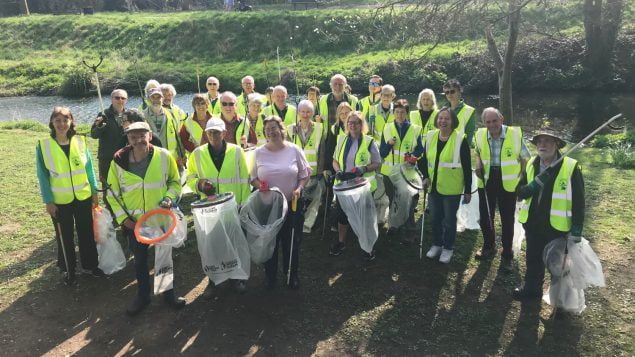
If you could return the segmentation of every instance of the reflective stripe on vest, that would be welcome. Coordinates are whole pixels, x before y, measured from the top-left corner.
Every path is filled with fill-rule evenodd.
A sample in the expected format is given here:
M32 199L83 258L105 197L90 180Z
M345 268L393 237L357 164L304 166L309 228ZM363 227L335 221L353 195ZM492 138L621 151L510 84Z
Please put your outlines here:
M85 166L87 162L85 136L73 135L69 141L70 147L68 157L64 152L58 143L52 138L48 138L40 140L40 148L43 158L45 167L49 170L50 177L49 178L54 204L66 204L71 203L74 199L85 200L91 196L91 190L86 171Z
M313 131L312 136L307 141L305 145L303 145L299 135L294 135L295 131L295 124L288 125L289 132L294 140L294 144L301 148L305 154L308 163L312 170L312 174L313 176L317 175L317 167L319 148L321 143L323 131L321 123L313 123Z
M467 123L474 112L475 110L476 109L466 104L464 104L460 111L456 114L459 120L459 124L457 128L455 129L460 133L465 132L465 128Z
M212 101L214 100L210 98L209 93L207 93L208 102L209 102L207 109L207 110L210 114L214 114L218 115L221 113L220 94L216 97L216 101L213 106Z
M396 141L392 149L384 159L381 168L381 173L384 175L390 175L393 166L404 162L404 154L412 152L416 144L416 140L420 135L421 129L419 126L412 124L409 126L408 130L404 136L403 141L399 137L395 122L386 125L383 134L384 142L387 142L391 138L396 138Z
M553 188L551 205L550 210L550 223L553 228L559 231L568 232L571 230L572 220L572 195L571 180L577 161L566 156L563 160L561 167L555 179ZM518 220L522 223L526 223L528 218L532 197L523 200L520 208ZM534 169L533 164L536 158L535 156L528 161L526 169L528 183L534 180Z
M355 166L368 166L371 162L371 155L369 149L369 147L372 143L374 139L368 135L364 135L361 142L355 157ZM336 151L339 165L342 170L345 168L345 163L346 159L344 156L345 147L349 137L348 135L342 135L337 138L337 144ZM377 187L376 176L374 171L369 171L362 176L369 180L371 188L371 192L375 191ZM336 184L341 181L336 180Z
M374 123L370 123L368 119L367 120L369 127L369 132L372 133L373 138L377 141L379 141L384 130L386 124L394 122L393 108L393 104L391 102L389 113L385 116L382 114L381 103L374 105L376 114Z
M115 167L120 189L122 199L127 209L136 220L146 212L157 207L159 203L166 195L171 194L173 198L179 194L171 189L167 189L167 181L169 169L169 162L171 153L162 148L154 147L154 151L145 174L143 178L129 171L125 170L113 162ZM114 214L118 217L126 214L123 210L119 210ZM112 191L108 190L107 195L112 197Z
M239 204L244 201L245 186L247 194L249 193L249 178L247 170L241 175L240 171L241 149L239 146L230 143L226 143L226 149L220 172L213 161L209 152L209 144L202 145L193 152L195 158L196 168L196 173L187 178L209 179L214 184L217 193L221 193L230 192L234 193L236 200ZM200 193L203 198L207 197L204 193Z
M319 104L318 102L319 112L323 123L325 123L324 127L324 134L328 134L326 132L330 126L335 123L329 123L329 110L328 99L333 93L329 93L319 98ZM354 110L356 106L358 101L355 96L351 95L344 94L348 100L348 102Z
M455 130L453 130L441 153L440 152L436 184L437 191L441 194L446 195L458 195L463 193L464 189L464 182L462 166L460 158L460 149L462 141L466 138L462 133L460 138L456 138L460 134ZM428 163L428 175L430 182L434 181L436 159L437 153L438 139L440 131L438 129L428 132L426 140L426 156Z
M438 109L434 109L430 115L426 123L422 123L422 119L421 114L418 110L411 111L409 118L411 123L420 126L422 129L421 135L424 136L431 130L436 129L435 124L436 118L438 113Z
M190 135L190 140L197 146L199 146L201 142L204 130L193 118L193 114L186 119L184 125L186 130Z
M518 127L506 127L505 137L502 143L500 157L502 181L503 181L503 188L508 192L514 192L520 180L521 168L520 156L522 141L522 130ZM475 142L477 151L480 155L484 170L484 180L477 178L478 188L483 188L489 177L491 160L491 153L488 138L488 130L485 128L479 128L475 135Z

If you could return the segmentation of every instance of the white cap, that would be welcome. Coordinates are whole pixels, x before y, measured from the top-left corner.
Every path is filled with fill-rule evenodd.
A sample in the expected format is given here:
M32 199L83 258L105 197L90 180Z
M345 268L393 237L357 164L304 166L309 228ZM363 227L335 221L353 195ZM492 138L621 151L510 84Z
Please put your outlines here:
M126 134L132 131L138 130L145 131L151 131L151 129L148 123L143 121L138 121L140 122L135 122L131 124L126 128L125 132Z
M205 131L215 130L217 131L221 131L221 132L226 130L225 122L221 119L217 117L213 117L208 120L208 121L206 125Z

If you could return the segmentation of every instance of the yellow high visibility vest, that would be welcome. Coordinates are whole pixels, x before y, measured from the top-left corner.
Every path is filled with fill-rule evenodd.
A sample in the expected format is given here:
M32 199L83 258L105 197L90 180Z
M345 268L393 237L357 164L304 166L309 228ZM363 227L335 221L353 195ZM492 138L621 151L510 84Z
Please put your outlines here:
M91 197L91 188L88 179L85 166L88 160L86 153L86 140L84 136L79 135L75 135L70 138L70 148L68 158L56 140L51 137L39 140L39 145L44 162L45 167L49 170L50 176L49 178L53 197L53 203L58 204L68 204L72 202L76 199L81 200L85 200Z
M296 117L296 108L292 105L287 105L287 110L284 118L281 117L285 126L288 126L295 123ZM276 104L271 104L263 109L263 114L267 117L272 116L276 116L280 117L278 110L275 105Z
M326 123L323 130L327 131L331 123L328 122L329 118L329 109L328 100L332 95L332 93L329 93L320 97L318 106L320 115L322 119L323 123ZM347 94L343 94L353 109L355 109L357 104L358 100L355 96Z
M467 124L467 123L474 112L475 110L476 109L466 104L464 104L460 111L456 114L459 120L459 124L457 128L455 129L460 133L465 133L465 128Z
M296 134L296 128L295 124L288 125L288 133L291 139L291 141L303 150L305 154L307 160L312 170L312 175L318 175L317 169L319 148L322 140L323 129L322 128L322 123L317 123L313 122L313 131L311 137L307 141L305 145L303 145L299 135Z
M193 118L194 113L189 115L183 124L186 130L190 135L190 140L197 146L199 146L203 137L204 133L204 128L201 127L199 123L196 122Z
M522 133L521 128L508 126L506 130L501 149L501 157L500 159L503 188L508 192L515 192L517 185L520 180L521 168L521 163L520 156L522 144ZM483 188L489 177L491 160L491 155L488 137L488 132L487 128L479 128L476 133L475 138L475 143L477 151L483 164L484 180L477 178L479 188Z
M373 143L374 139L370 136L364 135L361 142L355 157L355 166L368 166L371 162L371 155L368 147ZM337 138L337 142L336 151L339 165L342 170L345 166L345 160L344 153L347 141L349 140L349 135L342 135ZM365 172L363 176L369 180L371 188L371 192L375 191L377 187L376 177L374 171ZM340 183L337 179L335 183Z
M438 172L435 172L438 139L440 131L436 129L428 132L426 140L426 156L428 164L428 175L430 182L434 181L435 174L437 175L436 184L437 191L441 194L446 195L458 195L464 193L464 182L462 165L460 155L461 142L465 139L465 135L461 133L461 137L456 137L460 134L455 130L453 130L439 157Z
M236 112L241 116L246 116L246 114L248 110L247 106L248 104L248 98L247 100L248 94L247 96L243 93L241 93L237 98L237 108ZM262 95L263 107L267 105L267 97ZM258 94L257 92L253 92L252 94Z
M384 159L381 168L381 173L384 175L390 175L393 166L404 162L404 154L407 153L412 152L417 144L417 138L419 138L421 134L421 127L410 123L408 130L404 136L403 140L399 138L399 135L396 126L396 122L386 124L384 128L383 137L384 142L386 142L391 138L396 138L396 141L392 149Z
M208 101L209 102L207 110L210 114L215 115L220 115L222 106L221 105L220 96L220 92L216 99L216 103L212 104L213 100L209 97L209 93L207 93Z
M434 109L430 115L426 123L424 123L421 117L421 113L417 110L411 111L409 117L411 123L422 127L422 135L426 135L430 130L436 129L435 124L436 118L438 113L438 109Z
M370 118L366 118L367 122L369 126L369 133L372 133L373 138L377 141L379 141L384 131L385 125L394 121L393 109L393 105L391 103L390 109L387 115L382 114L381 107L381 103L374 105L376 114L375 118L374 123L370 123Z
M107 181L113 191L108 190L106 198L112 209L118 223L122 223L127 217L125 209L137 220L147 211L157 208L164 197L168 197L174 201L180 196L181 187L179 174L175 160L169 151L155 146L144 178L140 177L120 167L114 159L111 163ZM119 201L123 203L125 207L120 206ZM118 201L112 194L117 195Z
M257 143L256 146L259 147L267 143L267 140L264 133L264 123L265 115L261 113L258 116L255 127L255 131L257 139ZM245 117L245 118L248 122L250 120ZM251 127L251 122L250 125Z
M216 189L216 193L232 192L238 204L243 204L247 199L251 191L249 183L249 174L243 150L237 145L226 143L225 156L220 171L216 167L209 152L209 144L205 144L195 149L188 159L187 176L187 184L193 191L198 193L205 199L205 194L197 190L197 183L199 179L207 179L211 181Z
M572 224L572 197L571 180L577 161L566 156L563 160L561 167L555 179L553 188L551 205L550 210L550 223L553 228L562 232L570 232ZM522 201L519 213L519 222L523 223L527 222L532 197ZM534 180L534 169L533 164L536 158L535 156L528 161L526 168L528 183Z
M379 93L376 97L374 102L371 102L370 96L367 96L358 101L358 106L362 107L360 109L366 119L371 114L376 114L373 109L375 108L374 106L379 103L380 99Z

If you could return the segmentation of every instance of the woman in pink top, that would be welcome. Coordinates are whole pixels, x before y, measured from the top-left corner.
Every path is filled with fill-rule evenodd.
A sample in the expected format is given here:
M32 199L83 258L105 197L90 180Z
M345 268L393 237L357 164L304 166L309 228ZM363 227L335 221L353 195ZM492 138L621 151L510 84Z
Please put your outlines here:
M252 169L252 185L261 190L267 190L271 187L277 187L284 195L292 208L292 199L297 199L297 208L296 212L289 210L283 226L277 236L275 249L272 258L264 264L267 278L267 289L275 288L278 262L278 247L282 243L283 259L283 269L285 273L288 271L292 229L295 228L293 243L289 287L295 289L299 288L298 270L299 260L299 247L301 242L304 219L304 206L302 196L303 190L310 177L311 170L303 152L298 146L283 139L286 137L285 128L281 119L275 115L265 119L264 124L265 135L268 143L256 150L255 168Z

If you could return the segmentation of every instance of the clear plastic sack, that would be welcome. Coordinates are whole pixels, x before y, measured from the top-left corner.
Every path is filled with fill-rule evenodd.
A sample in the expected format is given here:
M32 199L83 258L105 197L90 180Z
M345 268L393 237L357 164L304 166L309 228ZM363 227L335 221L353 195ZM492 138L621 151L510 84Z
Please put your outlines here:
M522 224L518 220L520 207L522 206L522 202L517 202L516 207L514 221L514 232L512 244L512 250L514 255L516 256L521 252L522 243L525 239L525 232Z
M377 187L373 195L374 201L376 208L377 217L378 225L381 225L387 222L388 218L388 214L390 202L388 197L385 191L385 187L383 179L384 175L378 174L376 176Z
M420 191L413 187L406 179L406 175L401 167L403 165L394 165L389 177L389 178L393 186L393 199L389 209L388 220L389 227L400 228L407 220L411 211L413 203L413 197ZM407 179L422 181L417 175L416 170L410 169L406 172L410 173Z
M248 280L250 273L250 258L249 247L239 221L237 204L232 194L230 199L217 204L205 207L196 207L192 204L192 212L193 216L198 248L200 255L203 270L212 282L217 285L229 279Z
M324 195L325 189L325 185L324 180L314 176L309 181L306 187L305 186L304 196L309 202L305 215L304 225L303 232L309 233L314 225L317 218L319 209L321 204L323 200L322 196Z
M240 221L245 232L250 251L251 259L254 263L264 263L272 257L276 242L276 235L282 227L287 213L288 205L285 197L278 188L274 187L267 191L254 191L240 210Z
M477 193L477 178L473 171L472 176L472 185L471 190L472 194L470 203L464 205L462 202L463 199L461 197L461 203L457 212L457 232L462 232L466 230L479 230L480 228L479 222L480 218L479 203L479 197Z
M375 243L378 237L378 231L376 209L373 197L370 190L370 183L366 182L366 184L355 188L341 191L334 187L334 192L342 209L347 216L350 226L358 238L361 249L368 253L372 252Z
M543 260L551 275L551 283L548 295L543 296L544 301L552 305L577 314L581 313L585 308L584 289L592 286L605 287L605 281L600 260L592 249L587 240L583 238L579 244L564 238L559 238L553 240L546 245L543 254ZM567 252L565 255L565 244L567 244Z
M122 247L116 238L116 234L111 215L109 211L100 206L98 206L93 209L93 221L94 237L96 242L96 246L98 254L98 266L105 274L110 275L124 268L127 262Z

